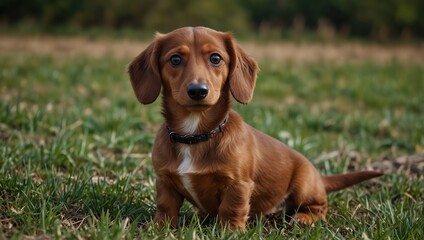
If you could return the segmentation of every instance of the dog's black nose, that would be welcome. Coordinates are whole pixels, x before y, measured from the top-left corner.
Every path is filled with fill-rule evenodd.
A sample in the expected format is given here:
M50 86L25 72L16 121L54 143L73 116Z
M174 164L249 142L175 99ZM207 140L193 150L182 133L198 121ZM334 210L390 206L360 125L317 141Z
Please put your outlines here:
M191 83L187 88L187 92L190 98L194 100L201 100L205 98L208 94L208 92L209 90L207 85L202 83Z

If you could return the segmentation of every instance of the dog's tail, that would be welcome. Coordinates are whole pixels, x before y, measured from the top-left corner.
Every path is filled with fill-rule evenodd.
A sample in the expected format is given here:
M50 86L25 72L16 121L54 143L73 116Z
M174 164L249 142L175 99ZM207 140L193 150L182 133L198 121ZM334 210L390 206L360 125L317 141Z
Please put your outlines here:
M351 173L343 174L328 176L322 176L322 179L324 183L326 192L331 192L346 188L353 185L372 178L381 176L384 174L383 173L375 171L361 171L359 172L355 172Z

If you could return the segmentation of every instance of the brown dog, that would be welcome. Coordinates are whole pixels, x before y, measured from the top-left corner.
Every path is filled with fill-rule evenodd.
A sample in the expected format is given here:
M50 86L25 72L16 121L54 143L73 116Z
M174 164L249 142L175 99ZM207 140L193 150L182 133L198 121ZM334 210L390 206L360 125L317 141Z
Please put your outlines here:
M325 177L321 176L307 159L284 144L246 124L237 113L230 108L231 95L240 103L247 104L252 98L258 68L256 62L240 49L230 33L225 33L202 27L185 27L164 35L158 33L155 39L129 66L129 74L134 91L139 101L144 104L152 103L159 95L162 87L163 100L162 105L165 122L158 132L154 145L152 158L157 177L156 183L157 197L157 212L153 220L161 225L166 221L170 221L172 226L178 226L178 213L184 199L188 200L204 214L217 215L222 224L228 224L232 229L239 228L244 229L248 216L256 214L269 215L284 208L288 213L295 213L295 218L302 223L311 223L320 219L325 220L327 209L326 193L344 188L368 179L383 175L378 172L368 171Z

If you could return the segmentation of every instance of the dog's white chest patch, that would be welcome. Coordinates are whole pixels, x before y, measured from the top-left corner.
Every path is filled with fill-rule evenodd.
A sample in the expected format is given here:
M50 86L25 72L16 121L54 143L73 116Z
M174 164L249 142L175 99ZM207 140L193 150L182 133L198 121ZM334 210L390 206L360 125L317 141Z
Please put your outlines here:
M180 151L180 156L182 160L182 161L178 168L178 171L180 175L192 172L194 172L194 169L192 161L191 151L189 146L181 146Z
M180 176L181 181L184 187L199 208L204 212L204 208L203 208L195 191L192 184L190 174L195 173L195 170L192 161L191 151L189 146L181 146L180 151L180 156L182 159L182 161L178 168L178 172Z
M192 158L191 149L189 145L181 145L179 151L179 155L182 160L182 161L178 168L178 172L181 174L189 173L193 173L195 170L193 166L193 162ZM193 134L197 129L200 121L200 115L195 113L192 113L183 121L182 128L183 133L189 134Z
M193 164L193 160L191 152L191 149L189 145L181 145L179 151L179 156L182 160L178 168L178 172L180 176L182 184L191 197L195 202L197 206L203 211L205 211L201 204L191 182L190 174L197 172ZM196 130L198 126L201 117L197 114L192 114L184 121L182 127L184 132L188 134L193 134Z

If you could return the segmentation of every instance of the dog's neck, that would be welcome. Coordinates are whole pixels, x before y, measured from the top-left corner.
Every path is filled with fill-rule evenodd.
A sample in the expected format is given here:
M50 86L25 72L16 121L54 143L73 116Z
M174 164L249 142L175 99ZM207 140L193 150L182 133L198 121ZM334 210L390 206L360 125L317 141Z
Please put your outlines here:
M162 113L165 119L166 124L170 128L175 132L179 134L197 134L206 133L211 131L218 127L228 115L230 110L230 94L226 95L222 95L216 104L212 106L208 109L204 111L198 112L189 111L185 108L177 103L170 97L164 97L162 102L163 104L163 111ZM170 94L163 94L168 96Z

